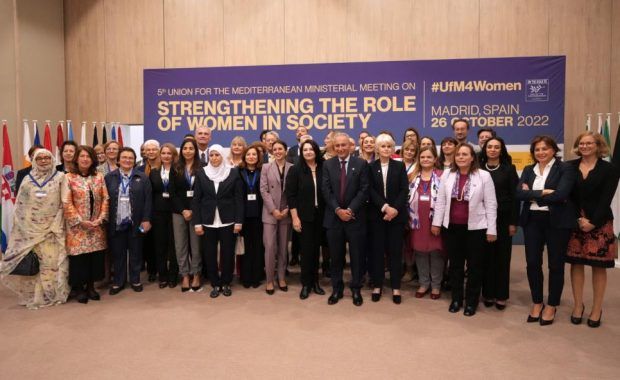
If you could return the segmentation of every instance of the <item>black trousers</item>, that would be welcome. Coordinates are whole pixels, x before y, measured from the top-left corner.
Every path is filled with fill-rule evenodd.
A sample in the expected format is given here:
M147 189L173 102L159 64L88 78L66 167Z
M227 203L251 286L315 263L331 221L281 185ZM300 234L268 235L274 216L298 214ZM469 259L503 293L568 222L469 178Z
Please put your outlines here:
M149 275L157 275L157 268L155 248L154 239L154 233L152 229L143 235L144 239L142 243L142 255L144 264Z
M352 280L349 286L353 289L358 289L362 286L361 282L362 272L361 263L360 259L366 239L365 235L366 231L365 224L359 221L352 222L338 222L338 226L327 229L327 238L330 251L331 261L330 272L331 270L331 279L333 290L336 291L344 289L343 274L346 252L346 242L349 242L349 250Z
M491 300L499 300L503 301L509 298L510 269L512 248L512 238L509 234L510 217L510 213L498 213L497 218L497 238L496 242L490 243L485 243L486 247L484 265L484 273L482 289L482 295L484 299Z
M104 250L69 256L69 283L74 287L82 287L104 278Z
M226 227L214 228L204 227L205 234L202 237L203 263L207 263L208 277L213 287L226 285L230 285L233 279L235 238L234 233L234 224ZM221 273L218 269L218 260L217 262L218 253L217 248L220 243L220 263Z
M309 222L302 221L302 230L299 236L300 236L301 254L301 280L302 286L312 286L318 282L318 273L320 250L324 235L324 230L322 224L322 220L317 209L315 209L314 220L315 221Z
M300 244L300 234L298 233L294 230L292 230L291 239L291 259L295 258L299 259L299 255L301 251Z
M383 220L372 220L369 233L371 242L370 268L369 269L374 287L381 288L385 279L385 257L387 253L389 265L391 289L400 289L401 285L402 269L402 253L404 229L404 225L401 223L388 222Z
M160 282L173 281L177 280L179 270L178 265L174 251L174 239L172 229L172 214L169 212L162 212L154 211L152 217L152 236L154 243L155 260Z
M114 235L108 240L112 256L114 273L114 285L122 287L125 283L127 278L127 268L129 264L129 279L132 284L139 284L141 267L143 262L142 251L142 235L133 235L131 229L126 231L116 231Z
M479 300L481 289L485 251L486 233L486 229L478 230L468 230L467 225L457 225L451 224L448 229L444 229L445 240L450 262L449 265L450 283L452 288L452 301L462 303L465 298L466 305L477 307ZM467 263L468 273L466 286L464 288L464 281L465 263Z
M264 275L264 250L262 236L263 236L262 227L263 225L260 217L248 218L245 219L241 233L244 238L244 242L245 250L244 254L241 258L242 267L241 274L241 282L244 284L255 284L260 282Z
M527 268L527 274L533 303L539 304L543 302L543 293L544 277L542 269L544 245L547 245L549 277L549 286L548 305L553 306L559 306L564 283L564 272L565 256L570 236L570 229L558 228L553 227L550 222L549 212L541 211L530 211L530 215L527 224L523 227Z

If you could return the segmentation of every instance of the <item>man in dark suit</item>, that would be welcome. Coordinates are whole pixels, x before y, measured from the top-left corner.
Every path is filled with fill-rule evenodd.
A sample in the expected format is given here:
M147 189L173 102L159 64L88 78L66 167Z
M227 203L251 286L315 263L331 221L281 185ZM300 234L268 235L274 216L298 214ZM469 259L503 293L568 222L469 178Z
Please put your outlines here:
M286 157L286 161L294 164L298 161L299 157L299 146L301 143L301 137L308 134L307 127L299 126L296 131L296 135L297 145L292 146L288 149Z
M366 231L366 205L368 198L368 165L364 160L350 155L349 146L350 148L349 137L346 133L336 133L334 137L334 146L337 156L326 161L324 165L322 184L322 190L326 204L324 220L324 226L327 230L327 238L331 256L331 278L333 291L328 300L328 304L332 305L338 302L343 296L343 271L345 260L345 244L348 240L352 276L351 285L354 305L359 306L364 302L361 293L361 268L360 257Z

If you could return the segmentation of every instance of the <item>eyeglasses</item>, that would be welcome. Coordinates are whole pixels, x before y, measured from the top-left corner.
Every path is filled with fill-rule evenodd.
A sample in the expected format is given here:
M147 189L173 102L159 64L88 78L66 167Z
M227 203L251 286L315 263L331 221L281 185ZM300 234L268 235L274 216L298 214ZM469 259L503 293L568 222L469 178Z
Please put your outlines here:
M597 143L593 142L581 142L577 145L582 146L589 146L594 145Z
M40 156L35 159L35 161L39 162L42 161L51 161L52 158L48 156Z

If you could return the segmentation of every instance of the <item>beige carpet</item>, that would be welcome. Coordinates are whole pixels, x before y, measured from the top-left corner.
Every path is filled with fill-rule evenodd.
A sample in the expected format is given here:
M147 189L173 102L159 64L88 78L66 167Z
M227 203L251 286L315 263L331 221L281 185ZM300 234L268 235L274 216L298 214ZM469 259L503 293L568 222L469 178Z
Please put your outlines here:
M571 305L570 282L566 283L562 306L553 325L546 327L524 323L530 306L522 247L514 247L510 306L503 312L482 307L474 318L448 312L448 294L438 301L413 298L413 284L405 284L403 304L395 306L387 296L378 303L371 303L368 289L363 291L365 303L362 307L353 307L348 290L339 305L327 306L327 296L312 295L305 302L298 299L300 287L297 274L291 275L289 292L267 296L262 288L246 290L235 284L233 297L210 299L207 292L181 294L180 288L160 290L156 284L149 284L140 295L128 289L113 297L105 294L102 301L83 305L75 302L46 309L30 311L16 305L16 298L5 288L0 289L0 379L200 379L205 378L278 379L333 378L339 379L486 378L549 378L620 379L620 272L610 269L602 326L598 329L571 325L568 319ZM586 296L587 315L591 297L589 292ZM329 290L327 281L323 280L324 289Z

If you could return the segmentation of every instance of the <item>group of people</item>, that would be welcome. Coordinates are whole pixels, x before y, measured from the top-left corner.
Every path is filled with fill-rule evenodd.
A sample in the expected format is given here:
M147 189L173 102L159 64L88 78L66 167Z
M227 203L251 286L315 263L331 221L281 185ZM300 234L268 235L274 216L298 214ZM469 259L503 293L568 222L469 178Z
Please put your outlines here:
M322 150L303 127L297 129L297 144L289 148L274 131L262 132L260 141L249 144L241 137L233 138L228 152L220 145L210 145L211 130L203 126L184 138L180 146L149 140L143 144L140 163L134 150L112 141L94 148L64 142L59 166L55 166L52 153L38 146L31 149L31 167L18 172L15 222L0 270L2 282L19 294L19 303L34 308L63 302L70 296L83 303L101 299L94 286L96 281L111 280L109 295L116 295L128 285L136 292L142 291L141 270L146 267L149 282L159 281L159 288L176 287L180 280L181 292L200 292L207 280L211 286L210 297L231 296L235 271L243 287L260 287L263 280L266 294L288 290L287 267L297 261L301 268L301 299L325 294L319 283L319 268L331 281L330 306L343 299L345 256L349 254L352 302L358 306L364 304L361 289L368 279L373 303L381 300L387 271L393 303L402 303L401 283L414 278L414 267L420 282L414 297L440 299L443 281L451 288L450 312L474 316L480 303L504 311L509 295L512 238L520 225L524 232L527 272L533 302L527 321L548 325L553 323L564 285L564 265L570 263L574 303L570 322L580 324L583 317L584 266L592 266L594 299L587 325L600 326L607 268L613 267L616 247L610 204L618 184L618 169L604 159L610 151L601 135L589 131L578 135L572 150L580 158L563 163L556 142L550 136L536 136L529 147L534 164L525 167L520 179L503 140L492 129L479 128L477 144L467 142L469 123L461 118L452 123L454 135L443 139L438 148L432 137L422 137L413 127L406 130L399 149L392 133L386 130L374 136L362 131L357 142L343 132L328 132ZM40 260L40 272L33 277L9 274L32 251ZM545 244L548 252L549 288L546 305L544 301L542 260ZM292 239L292 258L289 262L289 243Z

